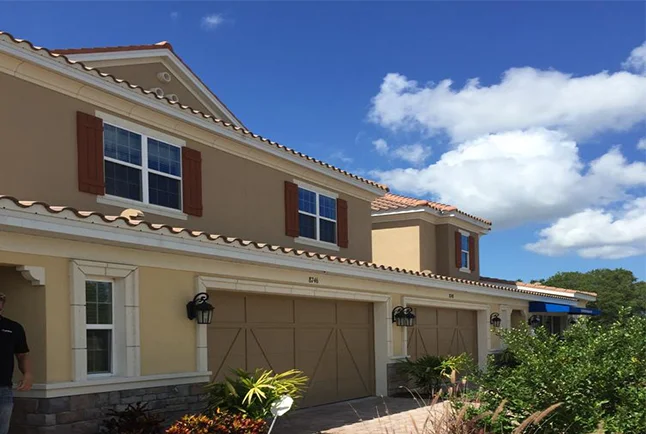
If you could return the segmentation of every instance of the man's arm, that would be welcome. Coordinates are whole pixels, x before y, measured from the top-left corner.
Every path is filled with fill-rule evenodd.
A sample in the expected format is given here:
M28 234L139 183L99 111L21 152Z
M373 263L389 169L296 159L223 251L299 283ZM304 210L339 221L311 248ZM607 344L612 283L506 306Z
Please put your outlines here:
M21 353L15 355L18 362L18 367L23 375L23 379L19 383L16 390L23 391L27 391L31 389L33 381L32 376L31 366L31 362L29 357L29 353Z

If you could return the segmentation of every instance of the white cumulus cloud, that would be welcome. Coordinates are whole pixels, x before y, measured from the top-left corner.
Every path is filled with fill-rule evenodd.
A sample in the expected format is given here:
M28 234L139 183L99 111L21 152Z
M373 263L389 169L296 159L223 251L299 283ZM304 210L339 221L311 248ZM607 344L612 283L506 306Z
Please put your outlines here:
M646 74L646 40L642 45L634 49L631 53L629 57L622 65L625 69L635 70L637 73Z
M224 17L220 14L213 14L202 17L201 24L204 29L208 30L212 30L220 26L225 21Z
M398 158L402 160L406 161L416 166L423 164L428 158L431 154L431 149L428 147L418 143L410 145L404 145L393 150L393 155Z
M585 258L594 258L615 259L638 255L646 253L646 197L641 197L630 201L619 211L612 211L595 208L589 208L566 217L558 219L554 224L540 231L538 241L525 246L528 250L551 256L560 255L572 251Z
M628 162L618 148L613 148L599 158L586 165L580 158L577 143L564 133L540 128L523 131L512 131L487 135L459 144L455 149L443 154L438 161L424 168L398 168L391 170L373 171L372 175L396 190L413 194L418 196L435 198L441 202L453 204L469 212L492 220L496 226L512 226L528 222L540 222L565 216L591 205L601 205L628 198L626 188L646 185L646 164L641 162Z
M637 149L646 150L646 137L643 137L637 144Z
M383 155L387 154L389 150L389 146L386 140L380 138L372 142L375 149L378 153Z
M427 134L446 133L456 142L475 138L486 134L512 130L542 127L564 131L577 138L588 137L602 131L611 130L620 131L625 130L646 119L646 77L623 71L612 73L605 72L579 77L553 70L546 71L528 67L507 69L499 83L483 87L477 79L470 80L463 88L454 88L452 80L443 80L435 84L421 85L401 74L391 73L385 76L379 92L373 99L369 120L394 131L403 129L420 130Z

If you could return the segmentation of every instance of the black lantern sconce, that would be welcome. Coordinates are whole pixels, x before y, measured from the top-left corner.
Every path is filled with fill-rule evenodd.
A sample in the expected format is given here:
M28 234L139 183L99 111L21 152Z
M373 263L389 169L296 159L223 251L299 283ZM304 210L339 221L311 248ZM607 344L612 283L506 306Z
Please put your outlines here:
M541 324L541 320L539 316L537 315L533 315L529 318L528 323L532 328L538 327Z
M407 327L411 327L414 325L416 316L413 312L413 308L409 307L398 306L393 309L392 314L392 322L397 324L397 326Z
M499 313L495 312L490 315L490 324L495 328L499 328L501 325L502 320L501 319L499 315Z
M196 295L193 300L186 305L187 311L187 316L189 320L197 319L197 324L211 324L213 315L214 307L208 302L209 294L202 292Z

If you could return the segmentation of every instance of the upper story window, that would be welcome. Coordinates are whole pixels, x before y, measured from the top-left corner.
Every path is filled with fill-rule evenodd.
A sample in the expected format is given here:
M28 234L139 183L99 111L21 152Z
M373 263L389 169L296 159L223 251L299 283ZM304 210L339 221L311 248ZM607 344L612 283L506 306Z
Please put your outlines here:
M470 268L470 253L469 240L470 236L462 233L460 234L461 240L461 268L469 270Z
M106 194L173 209L181 209L182 176L181 171L181 148L163 141L104 122L104 139L105 183Z
M300 236L307 238L324 242L336 244L337 240L337 199L305 188L298 187L298 200L299 220Z

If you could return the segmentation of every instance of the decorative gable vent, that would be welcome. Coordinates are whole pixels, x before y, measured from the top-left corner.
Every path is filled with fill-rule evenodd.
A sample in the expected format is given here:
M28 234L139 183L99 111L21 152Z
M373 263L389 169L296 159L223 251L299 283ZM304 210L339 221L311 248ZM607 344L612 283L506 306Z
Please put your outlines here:
M161 73L160 71L157 75L158 80L164 83L168 83L171 81L172 77L169 72L163 71Z
M177 103L179 100L178 96L175 94L168 94L166 96L169 101Z
M159 98L163 98L164 96L164 92L162 88L156 87L155 88L151 88L150 91L156 94Z

